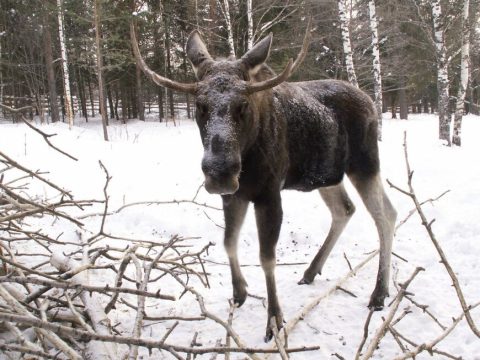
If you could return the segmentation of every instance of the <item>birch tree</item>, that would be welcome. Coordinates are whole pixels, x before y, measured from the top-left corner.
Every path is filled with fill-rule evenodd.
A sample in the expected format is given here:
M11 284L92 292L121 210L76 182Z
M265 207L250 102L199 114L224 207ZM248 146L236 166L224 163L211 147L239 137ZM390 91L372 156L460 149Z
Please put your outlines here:
M446 55L446 48L444 36L444 27L442 21L442 15L441 0L432 0L432 12L434 39L436 55L437 75L438 104L439 124L439 138L446 141L449 147L451 145L450 136L450 116L448 107L449 103L449 93L448 70L448 63Z
M375 2L374 0L370 0L368 4L369 8L369 17L370 27L372 35L372 46L373 66L374 88L374 97L375 105L378 117L378 139L381 140L382 136L382 94L381 71L381 67L379 45L377 22Z
M346 0L338 0L338 7L340 24L342 36L343 47L344 53L348 79L351 84L358 87L358 83L354 67L353 59L353 55L351 46L349 26L349 18L347 17L346 6Z
M252 0L247 0L247 50L250 50L253 46L253 24L252 5Z
M224 16L227 28L228 37L229 53L230 56L235 56L235 47L234 43L233 30L230 15L229 3L228 0L223 0L223 7L222 7L220 2L219 4L221 9L222 9Z
M463 0L462 25L462 37L461 60L461 72L460 81L457 98L454 119L454 125L452 141L453 145L461 146L461 129L464 106L466 92L468 84L469 78L470 45L470 35L469 12L470 0Z
M74 126L73 125L73 115L71 103L71 97L70 82L68 66L68 61L66 47L64 30L63 11L63 0L57 0L57 6L59 29L60 46L61 54L63 75L64 89L64 104L68 122L70 127Z
M98 0L94 0L94 21L95 31L96 53L96 60L98 83L99 101L100 111L102 118L102 124L104 135L104 140L108 142L107 122L108 120L106 110L105 91L103 79L103 57L101 49L101 41L100 14L101 8Z

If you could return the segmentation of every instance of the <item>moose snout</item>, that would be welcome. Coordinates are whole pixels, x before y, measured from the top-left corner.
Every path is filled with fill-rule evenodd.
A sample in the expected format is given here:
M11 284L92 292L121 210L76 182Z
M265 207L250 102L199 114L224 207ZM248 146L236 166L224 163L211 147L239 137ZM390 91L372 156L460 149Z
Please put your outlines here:
M233 194L238 190L239 184L239 177L241 169L241 165L240 158L236 156L229 156L215 155L210 152L206 152L202 161L202 170L205 176L205 187L208 192L214 194Z

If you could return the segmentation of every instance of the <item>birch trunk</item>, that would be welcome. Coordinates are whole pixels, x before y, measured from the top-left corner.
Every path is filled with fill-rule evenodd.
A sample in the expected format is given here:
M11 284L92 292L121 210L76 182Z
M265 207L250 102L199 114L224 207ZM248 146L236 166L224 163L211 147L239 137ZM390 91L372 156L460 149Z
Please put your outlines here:
M253 46L253 25L252 6L252 0L247 0L247 21L248 25L247 34L247 50L250 50Z
M442 15L440 0L432 0L432 13L434 34L437 62L437 78L438 100L439 128L439 138L446 141L448 146L451 146L450 135L450 116L448 107L449 105L449 94L448 71L448 64L446 56L446 48L444 38L444 31L441 19Z
M231 22L229 4L228 0L223 0L224 8L224 15L227 27L228 37L228 41L230 56L235 56L235 48L234 44L233 31Z
M58 19L59 27L59 32L60 44L62 63L64 86L64 98L65 110L67 117L68 122L70 127L74 126L73 125L73 116L71 102L71 95L69 74L68 65L68 61L65 40L64 28L63 17L63 0L57 0Z
M374 98L378 119L378 140L382 140L382 90L381 67L379 46L378 31L375 2L374 0L370 0L369 3L370 28L372 33L372 44L373 66L374 88Z
M100 11L101 11L100 7L99 0L94 0L94 13L96 48L96 59L97 71L98 83L99 101L100 111L102 119L102 124L104 136L104 140L108 141L107 121L108 121L106 109L105 92L104 84L103 79L103 60L101 48L101 44Z
M338 0L339 17L342 36L343 47L345 59L345 63L347 71L348 79L351 84L358 87L358 84L353 61L353 55L351 46L349 26L349 20L347 16L346 7L346 0Z
M465 98L467 88L469 79L470 37L469 14L469 7L470 3L469 0L464 0L463 5L462 28L462 37L461 60L461 75L457 98L454 120L454 125L452 141L453 145L461 146L461 129Z

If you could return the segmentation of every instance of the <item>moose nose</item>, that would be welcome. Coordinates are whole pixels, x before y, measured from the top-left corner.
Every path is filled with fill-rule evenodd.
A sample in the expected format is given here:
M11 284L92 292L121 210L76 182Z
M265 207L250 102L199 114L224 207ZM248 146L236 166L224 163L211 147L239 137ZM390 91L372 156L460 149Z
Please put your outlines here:
M228 159L223 156L218 156L213 154L213 153L206 153L202 161L202 170L204 174L215 178L220 178L238 175L241 169L241 165L239 160L235 159Z
M212 194L233 194L239 189L239 176L241 168L240 160L235 157L229 159L223 155L215 155L211 152L207 152L202 161L202 169L205 175L205 189Z

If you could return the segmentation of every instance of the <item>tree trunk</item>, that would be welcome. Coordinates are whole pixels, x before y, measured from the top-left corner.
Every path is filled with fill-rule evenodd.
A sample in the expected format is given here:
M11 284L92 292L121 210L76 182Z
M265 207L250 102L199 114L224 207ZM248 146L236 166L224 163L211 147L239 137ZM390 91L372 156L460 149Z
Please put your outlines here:
M115 111L113 97L111 86L111 84L106 84L106 92L109 109L109 117L110 119L114 119L115 117Z
M253 25L252 6L252 0L247 0L247 50L250 50L253 46Z
M464 0L463 3L462 32L461 64L461 77L458 92L455 112L454 121L454 125L452 141L453 145L461 146L461 129L464 106L466 91L468 85L469 77L470 44L469 8L469 0Z
M399 93L399 99L400 115L400 119L403 120L408 120L408 105L406 93L406 88L405 79L401 79Z
M171 63L170 44L170 37L169 20L167 16L164 16L163 19L164 19L165 41L166 63L167 77L171 79L172 77ZM175 118L173 98L173 92L171 89L167 89L167 95L170 107L170 115L175 125Z
M229 55L235 57L235 49L233 31L230 15L229 4L228 0L223 0L224 7L221 6L219 7L223 9L225 21L227 26L227 30L229 50Z
M138 116L139 120L144 121L145 121L144 100L142 88L142 72L139 66L137 64L136 67L136 93Z
M105 91L103 77L103 59L101 45L101 26L100 22L101 10L101 5L98 0L94 0L94 15L95 29L96 49L97 71L98 83L99 101L100 111L102 119L102 124L104 136L104 140L108 142L108 136L107 125L108 119L106 110Z
M380 56L379 45L377 23L376 11L375 4L374 0L370 0L369 3L370 27L372 34L372 50L373 60L374 94L375 107L376 107L378 119L378 140L382 140L382 93L381 70Z
M44 9L43 14L43 39L44 51L47 74L47 78L49 91L50 104L51 122L57 122L60 120L58 103L57 100L57 94L55 74L53 63L53 56L51 34L50 30L50 26L48 16L46 9ZM0 102L2 102L1 98Z
M71 104L71 95L69 74L68 65L68 61L66 47L64 30L63 19L63 0L57 0L58 21L59 25L59 33L61 53L63 74L64 86L64 102L65 110L67 117L70 128L73 126L73 116Z
M440 0L432 0L432 13L434 32L434 37L437 61L437 78L438 100L439 128L439 138L446 141L448 146L451 146L450 135L450 124L449 101L448 63L446 56L446 48L444 40L444 31L441 19L442 15Z
M163 112L164 114L163 101L164 103L163 96L164 92L162 87L158 87L157 90L157 94L159 113L159 122L162 122L163 120Z
M342 40L346 66L348 79L351 84L358 87L358 83L354 67L352 50L351 47L350 35L349 26L349 20L347 17L345 0L338 0L338 5L340 25L341 26Z
M391 107L392 119L397 119L396 106L396 97L395 93L391 92L390 99L391 101L390 105Z
M93 92L91 81L91 75L88 71L88 87L90 103L91 111L91 116L94 117L95 115L95 108Z
M78 67L76 73L77 81L77 92L80 99L80 106L82 110L82 114L86 119L87 122L88 120L88 113L86 103L85 94L83 86L83 81L81 73L81 71Z

